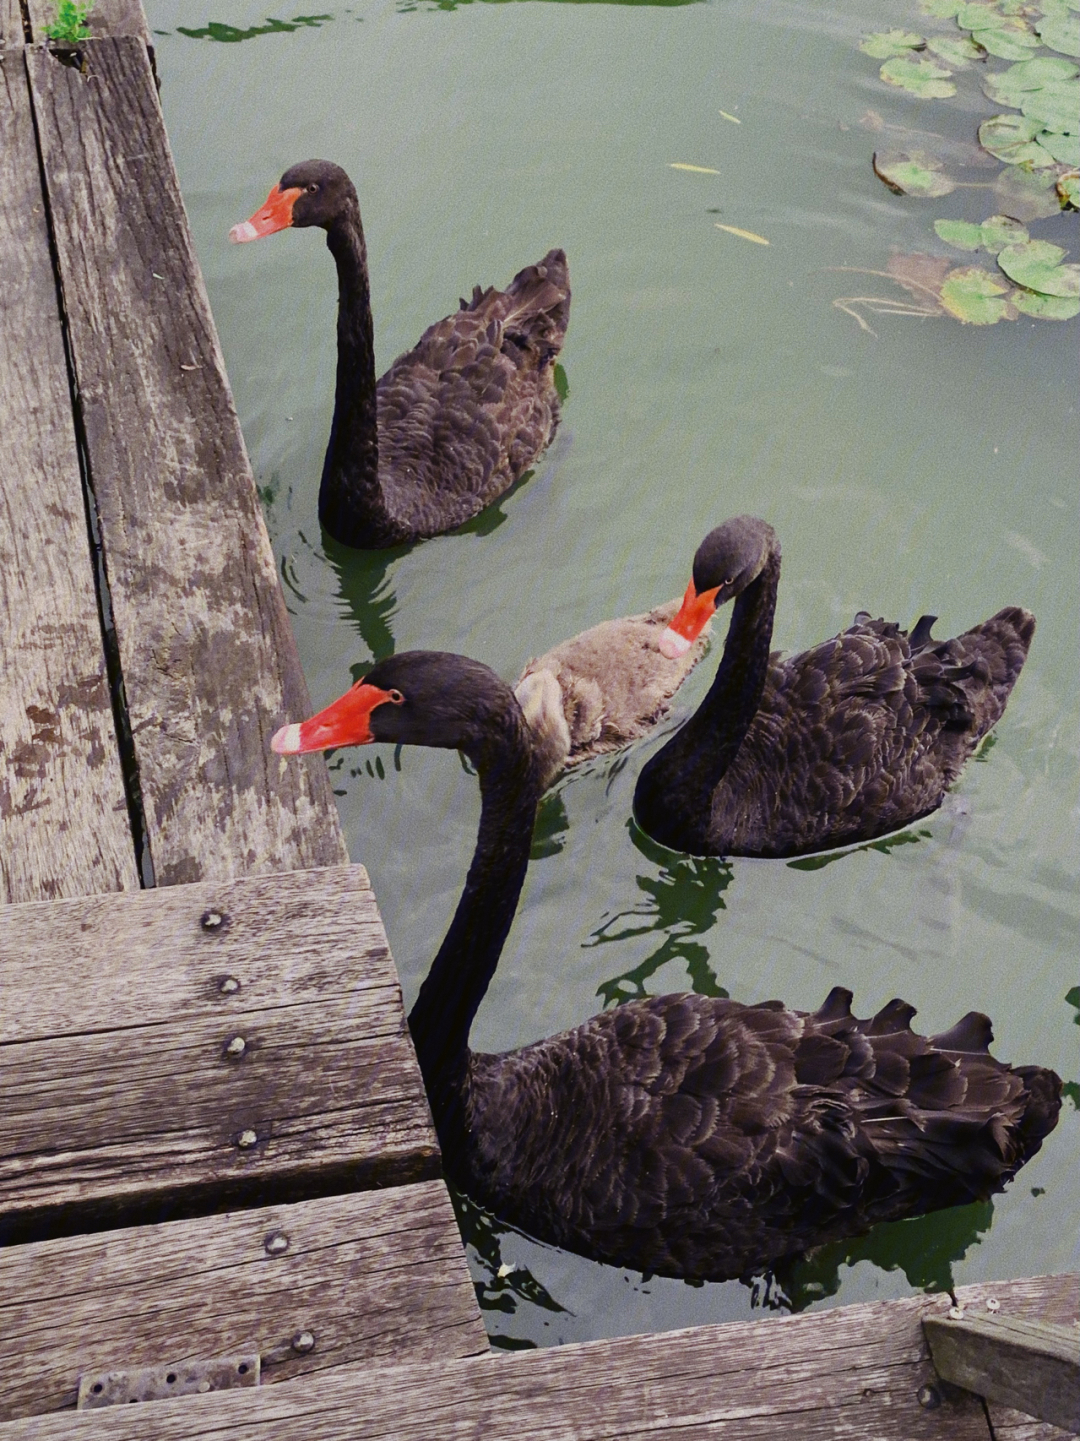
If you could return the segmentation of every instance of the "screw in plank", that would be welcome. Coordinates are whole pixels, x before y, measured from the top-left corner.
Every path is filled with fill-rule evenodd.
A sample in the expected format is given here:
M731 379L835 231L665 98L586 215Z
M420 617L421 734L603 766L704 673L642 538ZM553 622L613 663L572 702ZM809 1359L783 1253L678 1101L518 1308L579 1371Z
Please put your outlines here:
M240 1133L237 1139L237 1145L244 1150L255 1145L258 1139L257 1134L253 1129L246 1129Z
M231 995L237 993L241 988L240 983L237 978L230 976L226 976L219 982L219 993L226 995Z
M200 925L204 931L213 932L221 931L227 926L229 919L228 915L222 911L212 908L204 912L200 920Z
M246 1041L242 1036L236 1035L227 1044L225 1050L228 1056L234 1058L239 1058L246 1052Z
M990 1312L995 1313L1000 1310L1000 1301L995 1297L989 1297L986 1301L986 1309Z
M279 1231L268 1234L264 1241L264 1248L267 1254L271 1256L283 1255L289 1248L290 1243L288 1236L284 1233Z
M918 1403L922 1408L930 1410L935 1409L942 1404L942 1396L938 1389L932 1385L927 1384L918 1389L917 1396Z
M959 1320L963 1319L965 1314L965 1307L958 1305L954 1305L948 1312L949 1319Z
M292 1349L299 1354L306 1354L314 1349L316 1342L314 1334L304 1329L294 1335L291 1342Z

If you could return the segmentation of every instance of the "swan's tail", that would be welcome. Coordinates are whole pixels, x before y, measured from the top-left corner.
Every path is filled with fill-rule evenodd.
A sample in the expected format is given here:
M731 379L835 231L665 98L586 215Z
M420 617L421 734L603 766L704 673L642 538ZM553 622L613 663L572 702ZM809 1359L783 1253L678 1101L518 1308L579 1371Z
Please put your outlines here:
M1035 629L1035 617L1020 607L1008 607L954 639L938 642L930 635L936 616L922 616L908 637L914 675L919 684L922 703L942 713L946 730L965 733L969 747L984 736L1002 716L1010 693L1025 662Z
M568 323L571 295L566 254L560 249L552 249L538 264L527 266L515 276L506 291L475 287L471 301L461 300L461 310L478 312L499 322L505 333L523 345L543 349L546 359L553 359L561 349Z
M1038 1150L1057 1122L1062 1096L1061 1079L1051 1070L1035 1066L1011 1067L988 1054L993 1032L988 1017L972 1011L947 1032L924 1039L909 1028L914 1008L896 999L867 1021L850 1014L850 992L837 988L813 1017L802 1045L821 1048L824 1037L844 1043L849 1051L838 1084L847 1091L858 1114L857 1126L871 1169L864 1194L869 1218L878 1219L982 1199L1001 1189Z

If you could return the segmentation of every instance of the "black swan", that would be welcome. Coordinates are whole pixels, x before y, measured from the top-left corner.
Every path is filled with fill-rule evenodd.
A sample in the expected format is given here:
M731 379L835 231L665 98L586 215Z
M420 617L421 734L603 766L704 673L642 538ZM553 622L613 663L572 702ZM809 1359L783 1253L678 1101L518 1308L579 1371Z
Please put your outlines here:
M233 242L253 240L290 226L322 226L337 266L339 286L338 356L334 415L319 494L319 519L332 538L351 547L386 548L457 528L507 490L547 446L559 421L553 365L562 345L569 316L570 294L566 256L557 248L516 276L506 292L477 289L459 311L427 329L415 349L398 358L376 385L366 249L356 191L346 172L328 161L310 160L287 169L261 209L229 232Z
M676 657L663 655L659 642L680 606L675 599L646 613L603 622L556 646L543 655L528 662L513 689L529 723L541 768L541 783L546 789L564 770L623 747L649 734L669 713L671 699L706 651L708 627Z
M930 637L935 616L922 616L911 633L861 612L851 629L787 660L769 652L780 569L780 546L774 530L762 520L744 516L727 521L707 535L695 555L692 578L679 614L660 642L667 655L684 652L719 605L736 600L715 683L696 713L641 770L634 796L635 818L647 834L669 848L699 854L786 857L872 839L903 827L937 808L982 738L998 722L1028 653L1036 622L1028 611L1011 606L954 639L938 642Z
M525 719L510 689L483 664L442 653L412 651L383 660L338 701L305 723L283 726L271 743L279 755L378 741L460 749L478 771L482 800L479 835L461 901L408 1019L450 1177L475 1200L542 1240L609 1262L686 1278L723 1279L758 1271L815 1244L859 1232L874 1223L974 1200L999 1189L1038 1149L1058 1118L1061 1084L1054 1072L1036 1067L1011 1068L989 1056L990 1022L973 1012L942 1036L924 1040L908 1028L913 1007L894 1000L869 1021L851 1017L849 992L836 988L812 1015L792 1011L775 1001L753 1006L688 993L629 1002L572 1030L506 1054L476 1054L467 1047L471 1023L495 971L526 873L540 788L537 763Z

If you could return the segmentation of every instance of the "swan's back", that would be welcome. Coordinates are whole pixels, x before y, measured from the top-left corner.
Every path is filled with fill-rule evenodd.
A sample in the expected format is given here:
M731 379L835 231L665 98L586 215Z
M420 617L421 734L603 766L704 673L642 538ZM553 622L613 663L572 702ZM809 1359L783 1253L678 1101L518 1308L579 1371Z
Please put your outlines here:
M659 639L679 608L678 598L643 614L603 622L558 645L526 665L515 687L518 692L530 676L551 675L562 697L562 712L569 744L558 768L545 776L545 785L565 766L573 766L621 748L647 735L669 712L671 699L707 650L709 626L683 656L670 660L660 653ZM549 724L541 738L546 740Z
M420 535L436 533L465 522L509 487L548 444L558 423L559 403L553 372L569 319L570 291L566 259L562 250L553 250L538 264L524 268L505 291L477 289L458 312L429 327L415 348L398 358L378 383L379 482L385 504L395 523Z
M446 1165L476 1199L539 1238L611 1262L662 1274L718 1279L751 1273L824 1241L857 1233L874 1223L985 1197L1003 1186L1056 1124L1061 1088L1055 1073L1034 1067L1015 1070L989 1056L990 1022L974 1012L945 1035L926 1040L909 1030L912 1008L896 1000L868 1021L850 1016L850 993L836 988L815 1014L794 1013L777 1002L754 1006L688 994L631 1002L572 1031L504 1056L473 1056L467 1157L444 1151Z
M982 738L1000 718L1027 654L1036 625L1032 614L1011 606L954 639L936 643L930 636L932 618L924 618L909 635L894 624L862 617L849 630L793 658L772 657L762 703L733 763L713 793L709 832L719 853L784 856L856 842L893 831L936 809Z

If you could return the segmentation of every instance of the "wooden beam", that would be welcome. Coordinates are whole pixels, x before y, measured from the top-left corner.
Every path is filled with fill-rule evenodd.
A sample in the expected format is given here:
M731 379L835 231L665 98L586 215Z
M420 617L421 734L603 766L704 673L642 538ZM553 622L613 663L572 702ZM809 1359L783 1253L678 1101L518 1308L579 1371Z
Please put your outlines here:
M79 1373L194 1361L222 1354L258 1353L262 1360L262 1384L308 1376L345 1363L443 1359L486 1353L487 1341L445 1184L434 1181L415 1185L0 1250L0 1421L74 1407Z
M21 49L25 42L25 37L19 0L0 0L0 51L13 51Z
M56 289L23 54L14 49L0 68L0 271L3 277L3 320L0 331L0 607L0 903L139 887L111 704Z
M278 725L307 713L310 706L171 159L146 47L137 37L84 41L81 68L63 64L45 49L26 51L87 447L88 465L101 531L149 845L157 885L342 862L346 854L324 761L285 762L268 751L269 736Z
M141 0L96 0L86 23L92 38L135 36L152 49L151 35ZM57 10L56 0L26 0L33 36L36 41L45 41L47 28L55 22Z
M0 912L0 954L3 958L3 1106L0 1110L0 1241L26 1240L98 1227L219 1211L233 1204L291 1201L341 1190L425 1179L439 1174L438 1148L386 939L366 874L360 866L336 868L74 901L9 907Z
M1080 1331L1073 1327L985 1312L964 1312L961 1316L929 1317L923 1323L935 1368L943 1380L1067 1430L1080 1431Z

